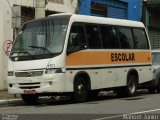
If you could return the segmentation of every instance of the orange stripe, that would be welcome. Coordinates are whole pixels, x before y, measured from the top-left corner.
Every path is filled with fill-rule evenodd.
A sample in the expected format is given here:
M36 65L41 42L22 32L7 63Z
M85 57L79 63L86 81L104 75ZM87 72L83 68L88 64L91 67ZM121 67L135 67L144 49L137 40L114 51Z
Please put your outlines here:
M71 54L67 56L67 58L66 62L67 66L71 66L88 65L94 65L111 64L117 64L134 63L151 63L151 55L150 51L96 51L98 52L92 51L80 51Z

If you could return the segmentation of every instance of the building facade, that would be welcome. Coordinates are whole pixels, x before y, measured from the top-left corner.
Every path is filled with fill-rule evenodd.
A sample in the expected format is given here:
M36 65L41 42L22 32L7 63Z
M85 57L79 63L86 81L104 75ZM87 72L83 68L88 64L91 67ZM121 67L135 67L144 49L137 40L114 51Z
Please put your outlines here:
M79 0L78 7L78 13L80 14L89 15L98 16L107 17L116 18L132 20L139 21L141 20L141 11L142 1L140 0Z
M17 32L24 23L30 20L35 19L35 14L36 2L39 0L0 0L0 17L1 15L0 24L0 34L1 32L0 39L0 82L0 91L7 89L7 64L8 58L7 54L9 51L12 44L10 44L10 40L12 42L15 37ZM47 16L51 14L63 12L67 12L74 13L76 9L77 4L77 0L46 0L46 4L45 5L41 5L44 7L45 11L45 15Z

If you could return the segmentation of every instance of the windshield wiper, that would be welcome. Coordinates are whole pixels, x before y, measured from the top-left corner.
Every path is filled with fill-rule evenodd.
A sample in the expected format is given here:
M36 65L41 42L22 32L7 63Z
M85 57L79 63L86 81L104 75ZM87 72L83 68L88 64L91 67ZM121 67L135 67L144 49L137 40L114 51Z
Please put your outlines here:
M39 48L44 50L51 54L53 54L53 53L49 51L46 47L36 46L26 46L29 47L39 49Z

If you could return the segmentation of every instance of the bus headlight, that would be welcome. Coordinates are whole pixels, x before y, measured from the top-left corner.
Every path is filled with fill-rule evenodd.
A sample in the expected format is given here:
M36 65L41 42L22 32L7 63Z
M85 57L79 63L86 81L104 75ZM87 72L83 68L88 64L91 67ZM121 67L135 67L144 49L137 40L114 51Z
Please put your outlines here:
M14 72L12 71L8 71L8 76L13 76L14 74Z
M60 68L49 68L51 69L46 69L45 74L49 74L58 73L62 73L62 69Z

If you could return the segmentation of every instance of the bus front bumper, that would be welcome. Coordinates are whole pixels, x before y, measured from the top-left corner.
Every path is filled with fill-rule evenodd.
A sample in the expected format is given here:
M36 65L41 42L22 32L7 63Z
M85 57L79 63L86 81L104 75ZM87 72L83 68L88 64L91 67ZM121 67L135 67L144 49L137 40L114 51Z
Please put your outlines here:
M52 93L65 92L66 90L65 81L66 83L65 78L66 80L65 74L61 73L57 75L51 74L49 76L49 74L38 77L8 77L8 92L11 94L35 94L48 93Z

